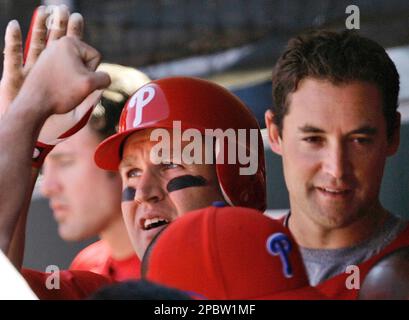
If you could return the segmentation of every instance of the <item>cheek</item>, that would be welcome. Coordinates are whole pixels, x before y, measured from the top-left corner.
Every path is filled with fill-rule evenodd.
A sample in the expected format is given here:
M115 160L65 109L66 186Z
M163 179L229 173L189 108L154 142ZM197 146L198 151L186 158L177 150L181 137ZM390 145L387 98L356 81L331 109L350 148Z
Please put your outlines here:
M116 179L108 176L105 171L100 173L102 174L98 177L99 179L95 179L89 190L92 190L92 196L95 201L99 202L99 206L110 208L112 210L119 211L121 202L121 183Z
M361 184L365 184L370 185L370 187L381 184L385 164L386 160L384 156L378 155L368 155L364 156L356 157L353 164L354 168L354 172L355 176L359 179Z
M133 228L133 222L135 217L136 211L132 202L122 202L121 207L123 218L126 226L128 230L132 230Z
M97 170L93 167L82 163L77 164L65 169L60 176L62 178L66 181L65 184L78 193L89 193L100 185L104 183L103 174Z
M304 177L308 178L309 177L314 175L319 169L321 161L320 158L320 152L311 150L303 150L302 146L296 145L284 145L283 150L283 167L285 176L289 178L294 177L298 177L297 179Z
M179 216L184 214L187 212L207 207L211 205L215 201L224 201L223 197L215 190L210 186L206 186L204 187L198 187L188 188L181 190L169 193L169 198L176 208Z
M197 196L197 192L191 190L185 189L169 193L168 197L169 197L170 201L175 209L175 212L176 216L180 216L185 214L186 212L194 210L199 203L200 201Z
M121 205L122 214L126 223L129 223L134 216L135 216L135 212L133 203L131 202L122 202Z

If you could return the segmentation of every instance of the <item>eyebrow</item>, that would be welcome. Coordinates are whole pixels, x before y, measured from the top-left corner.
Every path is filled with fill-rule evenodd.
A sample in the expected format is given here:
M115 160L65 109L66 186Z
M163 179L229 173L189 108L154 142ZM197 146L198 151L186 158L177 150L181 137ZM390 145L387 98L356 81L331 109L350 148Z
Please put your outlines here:
M132 164L135 159L134 157L127 157L121 160L118 168L120 169L126 167L132 166L134 164Z
M374 127L367 125L365 125L361 127L352 131L348 132L348 135L355 134L363 134L370 135L372 136L377 134L378 133L378 129ZM319 133L321 134L326 132L322 129L308 124L298 128L299 131L303 133Z
M325 131L324 130L314 126L310 125L305 125L297 129L303 133L325 133Z
M364 134L373 136L377 134L378 133L378 129L374 127L368 126L364 126L362 127L357 129L350 132L349 134Z

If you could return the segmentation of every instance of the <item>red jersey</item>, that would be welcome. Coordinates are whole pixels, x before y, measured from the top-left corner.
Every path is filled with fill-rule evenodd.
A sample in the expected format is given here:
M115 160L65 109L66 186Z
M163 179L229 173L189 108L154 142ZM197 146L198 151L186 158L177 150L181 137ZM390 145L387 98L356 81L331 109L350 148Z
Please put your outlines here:
M140 279L140 259L134 254L127 258L122 260L116 260L112 258L110 249L106 243L102 240L100 240L90 245L81 251L74 259L69 269L73 270L90 271L105 276L114 281L121 281L135 279Z
M352 274L342 273L323 282L319 284L316 288L331 299L357 299L359 291L358 289L348 289L346 286L346 280ZM368 260L358 265L360 273L360 278L361 284L370 270L372 266L378 262L381 258L395 250L402 247L409 246L409 224L398 236L397 238L388 245L379 253Z
M28 269L22 269L21 272L25 279L39 299L52 300L84 299L86 299L93 293L97 291L101 287L112 284L112 280L108 278L95 273L84 271L66 271L68 270L59 271L58 276L58 280L56 273L46 273ZM58 282L58 287L54 286L46 286L49 282L54 285ZM54 277L52 281L50 281L50 277Z

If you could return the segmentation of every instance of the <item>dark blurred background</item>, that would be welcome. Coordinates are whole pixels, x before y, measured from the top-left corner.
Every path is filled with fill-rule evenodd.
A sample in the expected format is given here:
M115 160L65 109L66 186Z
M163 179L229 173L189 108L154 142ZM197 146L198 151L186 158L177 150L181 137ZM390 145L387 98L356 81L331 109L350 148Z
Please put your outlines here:
M0 29L4 31L8 20L18 19L25 35L34 8L40 4L67 4L72 12L77 11L83 15L86 23L85 40L98 49L103 55L104 61L137 67L154 79L174 75L187 75L208 78L226 86L246 102L264 127L263 113L271 103L271 68L290 37L306 29L319 27L335 29L345 29L345 22L348 16L345 9L350 5L357 5L360 11L360 33L379 42L386 48L397 65L402 80L401 107L403 121L401 146L399 153L388 161L381 196L383 204L392 211L400 215L409 217L409 171L406 166L409 159L409 105L409 51L406 47L409 43L409 0L363 0L359 1L329 0L207 0L88 0L54 1L0 0ZM66 267L75 254L85 243L68 244L59 239L56 226L46 201L35 191L29 220L25 261L26 266L42 269L51 264ZM267 145L268 201L269 209L275 210L288 208L288 199L283 177L280 157L272 154ZM0 47L3 47L3 37L0 37Z

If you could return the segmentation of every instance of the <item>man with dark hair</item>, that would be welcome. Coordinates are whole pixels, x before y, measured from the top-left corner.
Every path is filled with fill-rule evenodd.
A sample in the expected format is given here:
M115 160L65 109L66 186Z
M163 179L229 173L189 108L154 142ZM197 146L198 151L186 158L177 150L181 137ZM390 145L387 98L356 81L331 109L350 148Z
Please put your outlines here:
M315 31L297 37L289 41L287 48L278 61L273 72L273 87L274 107L266 112L265 118L272 150L282 156L285 180L289 193L291 211L282 222L289 228L300 246L311 284L317 286L332 297L341 298L356 298L358 286L347 286L346 281L350 274L345 273L348 266L359 265L362 278L373 262L394 248L408 243L409 233L408 223L384 209L378 199L386 158L396 153L399 143L400 115L397 111L399 86L399 76L393 63L381 46L374 42L349 31L339 33L327 31Z

